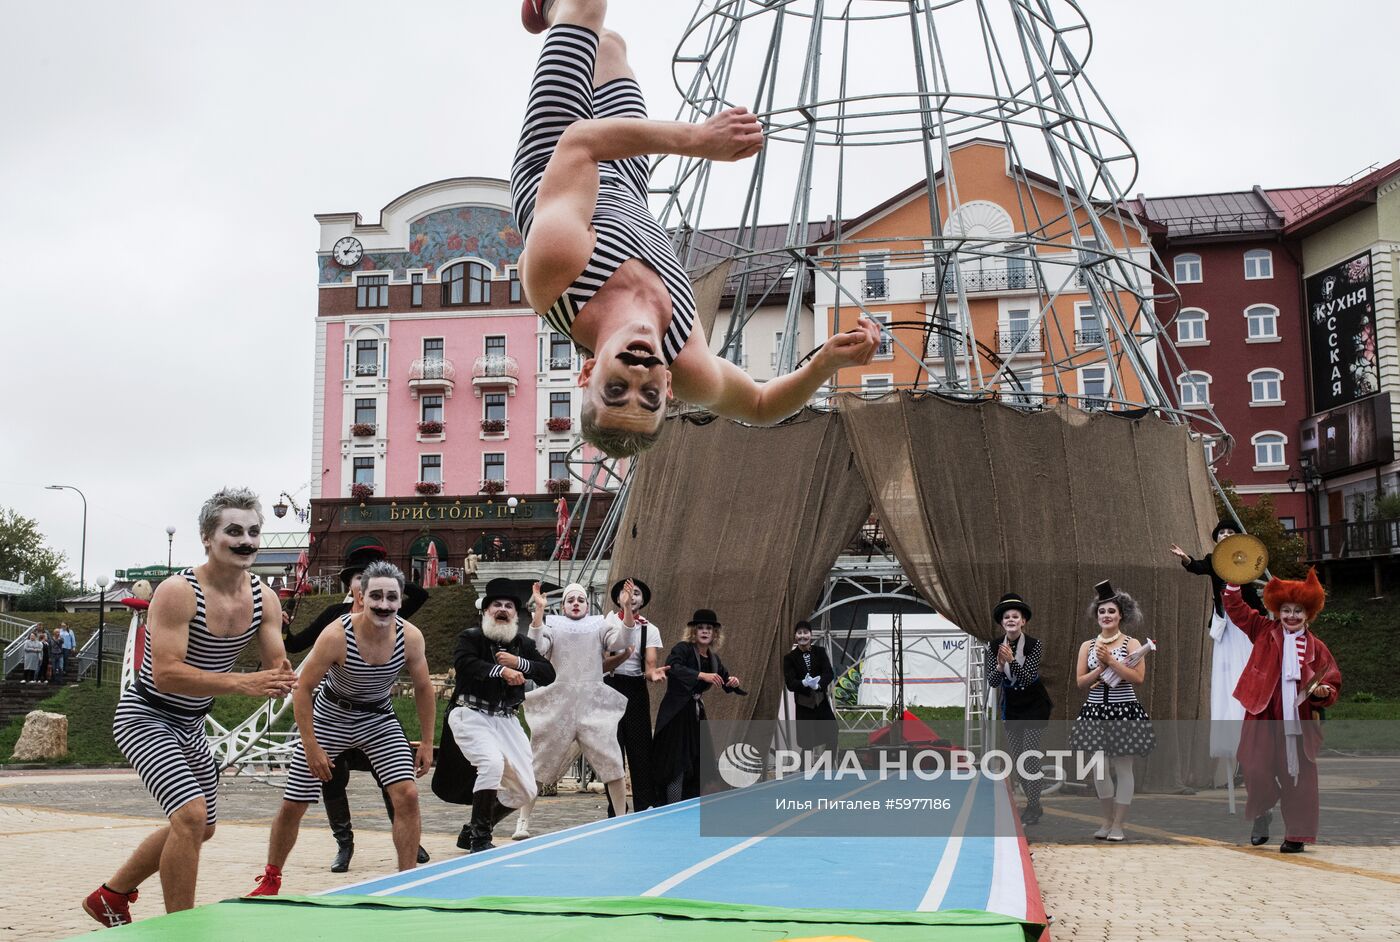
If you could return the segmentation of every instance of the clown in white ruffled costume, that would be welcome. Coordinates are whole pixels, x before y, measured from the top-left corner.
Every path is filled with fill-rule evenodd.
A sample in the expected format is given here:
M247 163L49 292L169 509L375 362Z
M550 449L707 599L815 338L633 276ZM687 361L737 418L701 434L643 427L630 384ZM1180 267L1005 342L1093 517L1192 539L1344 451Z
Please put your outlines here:
M542 783L556 783L572 760L575 743L605 786L615 809L625 809L624 763L617 734L618 725L626 710L626 697L605 684L602 666L605 653L622 647L625 639L619 623L610 623L601 615L590 614L586 589L574 582L565 588L561 615L545 615L546 601L538 582L532 589L532 621L528 636L556 669L555 683L529 691L525 698L526 721L530 729L535 779ZM521 808L514 839L528 838L533 800Z

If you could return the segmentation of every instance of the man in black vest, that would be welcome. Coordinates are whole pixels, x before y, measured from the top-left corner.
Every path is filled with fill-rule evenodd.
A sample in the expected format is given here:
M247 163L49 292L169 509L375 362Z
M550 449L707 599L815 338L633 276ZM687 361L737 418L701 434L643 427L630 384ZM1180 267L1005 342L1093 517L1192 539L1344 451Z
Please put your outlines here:
M798 746L805 751L835 750L837 737L836 719L828 694L829 688L834 679L834 671L826 650L813 644L813 634L811 624L804 620L798 622L794 629L795 647L783 657L784 685L794 696Z
M527 678L542 686L555 681L555 669L530 640L519 633L518 614L523 605L509 579L491 579L481 601L481 625L461 632L454 656L456 679L453 707L445 722L455 746L472 770L459 770L455 776L474 775L470 796L473 815L459 837L458 846L472 853L493 849L492 832L497 822L536 797L532 750L519 718ZM443 783L435 779L433 790L443 798ZM440 766L440 776L448 772Z

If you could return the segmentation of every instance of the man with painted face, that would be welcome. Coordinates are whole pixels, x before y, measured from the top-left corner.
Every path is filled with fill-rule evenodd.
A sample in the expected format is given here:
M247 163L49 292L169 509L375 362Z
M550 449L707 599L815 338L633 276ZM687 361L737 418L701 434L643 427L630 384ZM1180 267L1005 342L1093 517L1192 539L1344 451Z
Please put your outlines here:
M793 694L799 747L805 751L835 750L837 739L836 718L827 692L834 679L834 671L825 648L813 644L812 624L804 620L798 622L794 629L794 648L783 657L784 686Z
M1208 631L1212 640L1211 701L1210 756L1233 763L1236 757L1244 711L1243 706L1234 698L1233 693L1251 653L1252 646L1248 638L1225 613L1221 596L1226 583L1215 574L1209 555L1197 561L1174 543L1169 548L1189 573L1210 576L1213 593L1213 609ZM1216 543L1241 532L1238 523L1227 517L1222 517L1212 532L1212 539ZM1250 608L1261 615L1266 613L1256 588L1252 584L1241 587L1241 597Z
M250 896L276 895L281 889L283 867L296 841L301 820L309 804L320 799L321 784L331 778L333 762L348 749L359 749L367 756L376 779L388 793L393 804L393 839L400 871L415 868L420 847L421 822L416 781L432 767L437 705L420 629L398 616L403 598L404 574L389 562L376 561L361 573L363 608L324 631L301 669L301 683L292 696L300 738L290 764L283 800L271 832L267 866ZM391 691L404 668L412 680L422 737L415 755L392 708Z
M363 751L356 747L344 751L332 766L332 777L321 785L321 797L331 829L337 843L337 852L330 868L331 872L347 872L354 853L354 835L347 793L350 771L372 771L372 765ZM361 578L364 564L353 564L340 570L339 578L346 595L344 602L330 605L303 630L294 634L284 632L286 649L290 655L310 649L326 628L341 621L345 615L359 613L365 609ZM406 620L411 618L428 599L428 591L413 583L406 583L403 588L399 617ZM393 803L387 790L381 784L381 795L391 825L395 816ZM429 862L429 853L420 846L417 853L417 863L422 864Z
M654 788L651 777L651 750L652 734L649 683L664 682L667 668L658 665L661 653L661 635L657 626L640 614L649 603L652 593L645 581L633 578L620 580L612 585L610 595L617 610L607 615L609 625L622 630L622 651L610 651L603 663L606 684L626 697L628 707L618 725L618 736L631 784L633 811L640 811L651 807L654 799ZM609 818L620 812L609 797Z
M1246 815L1253 819L1252 845L1267 843L1274 804L1280 802L1286 831L1280 853L1303 853L1306 844L1316 842L1319 808L1317 757L1323 736L1315 712L1333 705L1339 696L1342 679L1337 663L1322 640L1310 631L1310 625L1325 606L1325 592L1311 566L1305 580L1270 579L1263 592L1263 603L1276 617L1264 617L1253 611L1244 600L1239 586L1227 585L1222 597L1226 614L1253 642L1250 658L1233 693L1245 710L1238 755L1247 790Z
M879 327L863 316L854 330L835 335L798 370L759 384L735 364L714 355L697 319L694 292L666 231L648 209L649 156L664 153L727 162L753 157L763 146L763 130L756 116L741 108L726 109L699 125L648 120L643 94L631 69L621 36L604 28L607 0L525 0L521 15L528 31L547 34L531 87L512 175L512 203L525 243L519 266L522 289L534 310L589 355L577 380L584 391L581 419L582 437L612 458L632 455L656 443L671 395L727 417L758 424L776 424L801 408L821 385L840 368L868 363L879 347Z
M85 912L108 927L131 923L130 906L146 878L159 871L167 912L193 908L201 845L213 836L217 819L218 769L204 733L204 719L217 695L233 693L256 697L283 698L298 682L283 649L279 600L251 570L259 548L263 517L257 495L244 488L226 488L205 501L199 515L199 530L207 557L205 563L163 581L152 598L139 672L118 703L113 723L114 740L171 822L147 837L114 875L82 902ZM256 637L263 671L232 673L238 655Z
M1020 778L1020 757L1024 752L1039 753L1042 737L1054 707L1039 673L1043 652L1043 645L1025 631L1033 613L1027 602L1016 593L1009 593L1002 596L993 611L993 619L1001 628L1001 638L987 649L983 670L990 686L1001 690L1000 711L1008 741L1008 750L1027 801L1020 820L1027 826L1037 824L1044 814L1041 804L1042 779Z
M541 688L555 682L555 670L530 639L519 634L518 613L522 606L511 581L498 577L489 581L481 601L481 625L461 632L454 656L457 684L447 725L459 750L475 776L471 795L472 817L459 836L458 845L472 853L493 849L492 834L495 825L512 811L534 801L536 790L531 744L520 722L519 714L527 678Z
M532 589L532 619L529 637L555 668L556 680L552 685L534 689L525 695L526 720L530 727L535 781L546 785L556 783L572 758L575 744L606 787L612 806L620 812L626 811L623 758L617 736L618 724L628 708L625 696L605 684L602 669L605 653L622 645L623 627L591 612L585 587L573 582L564 589L561 615L545 615L546 600L538 581ZM533 798L522 806L513 839L528 839Z

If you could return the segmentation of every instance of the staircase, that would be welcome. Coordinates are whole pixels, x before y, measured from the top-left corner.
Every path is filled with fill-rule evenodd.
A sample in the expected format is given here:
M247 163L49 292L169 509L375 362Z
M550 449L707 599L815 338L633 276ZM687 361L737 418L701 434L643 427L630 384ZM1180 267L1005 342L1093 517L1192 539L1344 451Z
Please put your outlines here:
M41 683L24 683L8 680L0 684L0 729L16 717L23 717L36 708L38 703L56 694L62 687Z

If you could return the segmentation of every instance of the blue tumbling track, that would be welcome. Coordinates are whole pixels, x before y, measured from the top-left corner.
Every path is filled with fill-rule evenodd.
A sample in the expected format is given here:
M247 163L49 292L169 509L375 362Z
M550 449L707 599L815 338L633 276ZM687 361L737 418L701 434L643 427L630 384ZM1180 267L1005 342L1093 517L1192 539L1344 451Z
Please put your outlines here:
M734 824L733 810L771 798L884 798L896 794L930 794L929 784L884 780L854 786L847 782L792 778L756 785L515 842L503 839L494 851L440 861L415 870L353 884L331 893L462 900L482 896L652 896L778 906L814 904L832 908L913 911L980 909L1021 918L1039 919L1043 913L1024 841L1015 827L1013 806L1005 784L978 777L973 781L942 784L940 794L952 796L952 806L926 836L831 836L830 818L823 823L816 813L766 818L766 829L731 827L735 836L716 836L715 821ZM802 833L824 830L826 837Z

